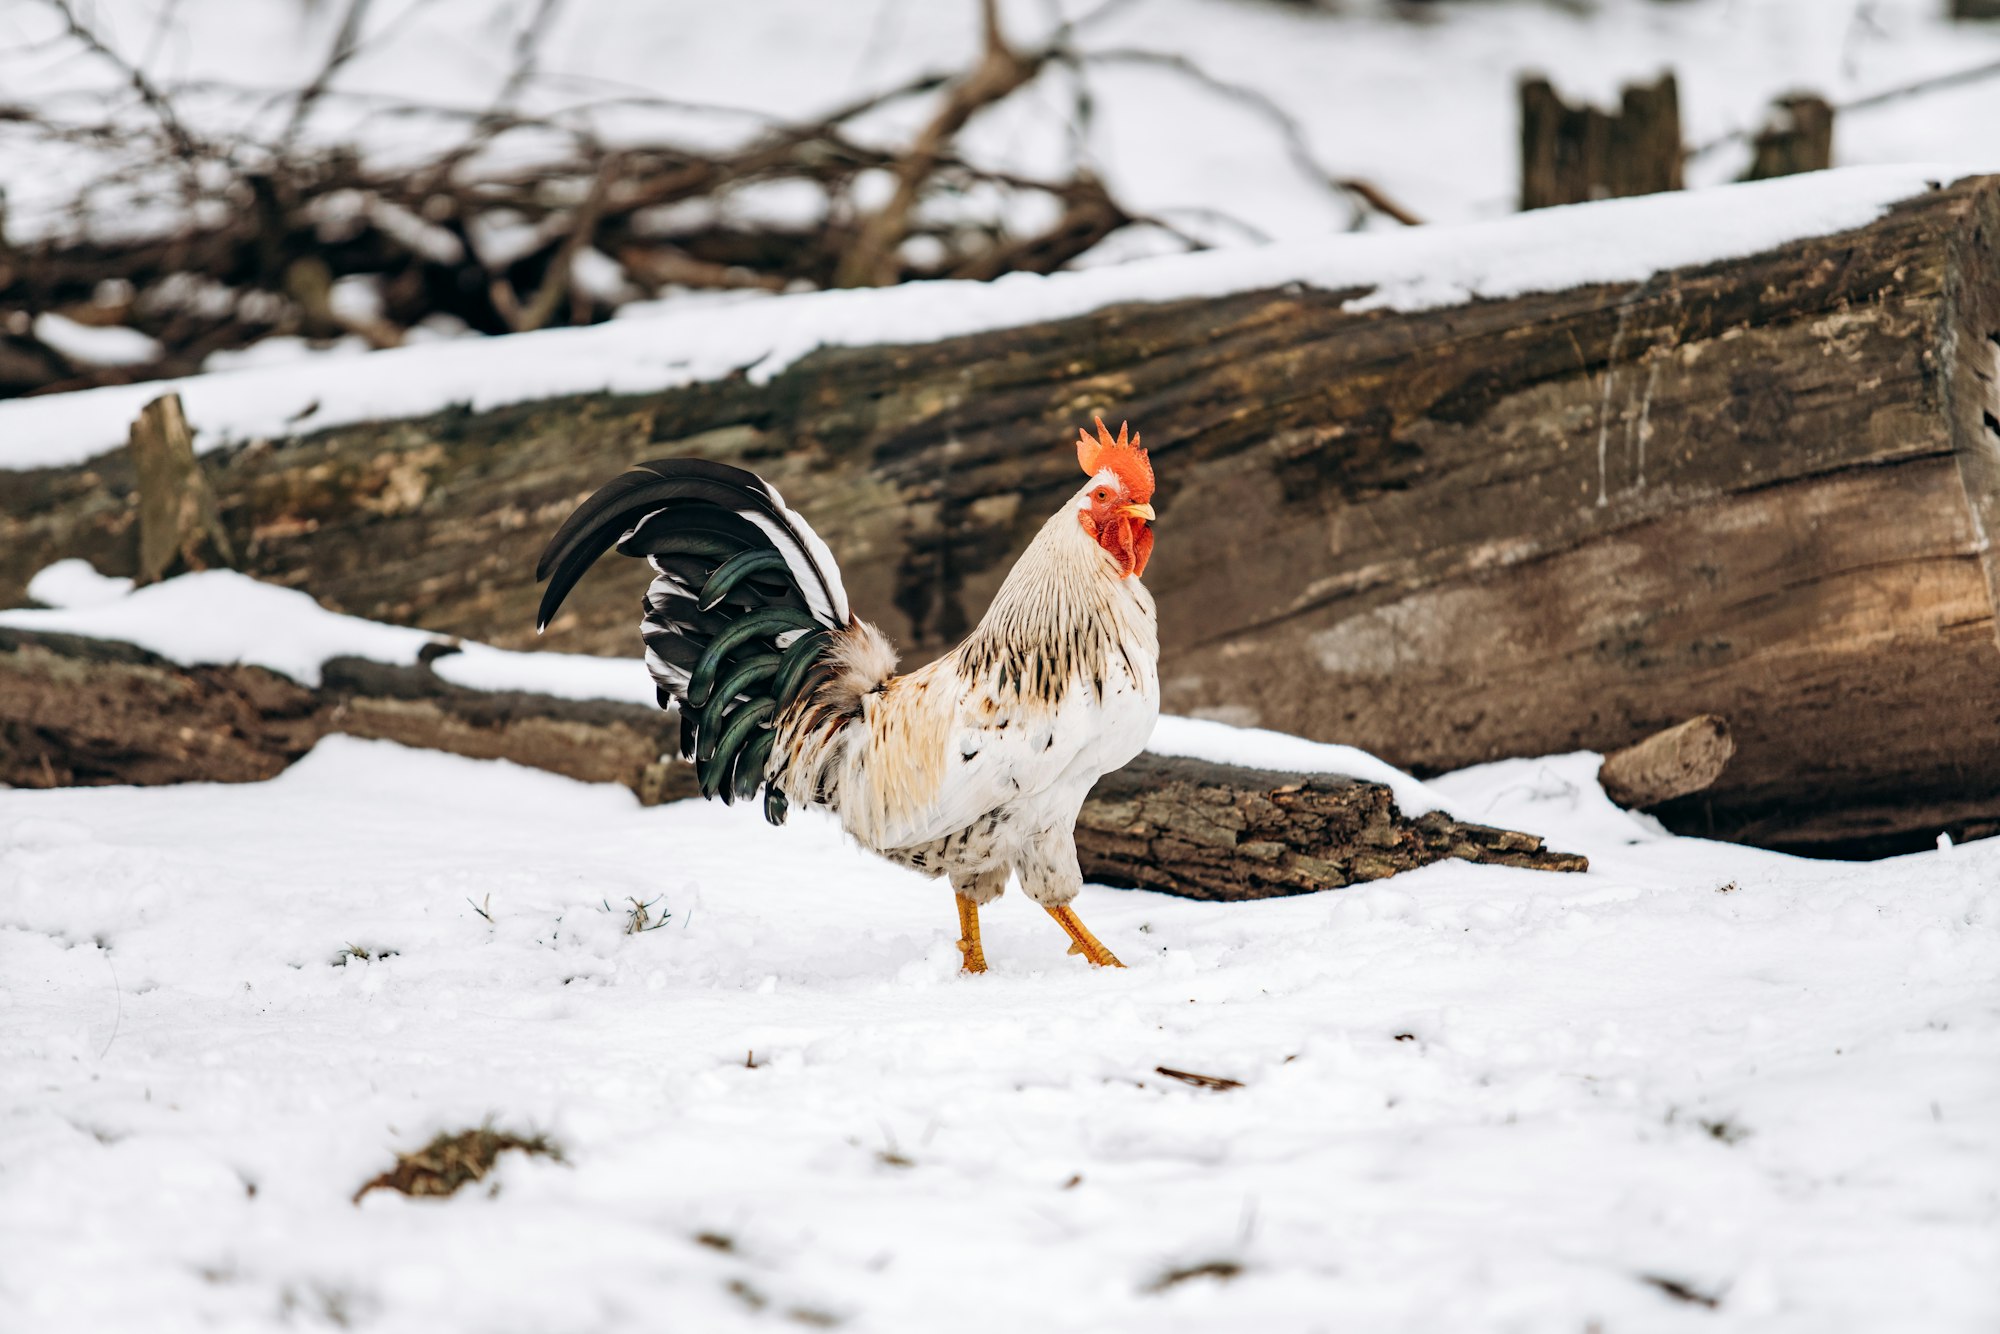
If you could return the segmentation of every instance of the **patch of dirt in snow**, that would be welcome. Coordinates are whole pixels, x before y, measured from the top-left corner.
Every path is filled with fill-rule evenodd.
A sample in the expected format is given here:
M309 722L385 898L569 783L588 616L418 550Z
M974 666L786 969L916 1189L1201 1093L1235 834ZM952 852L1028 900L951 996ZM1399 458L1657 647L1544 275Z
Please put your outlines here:
M362 1330L735 1330L805 1323L863 1330L1527 1329L1991 1330L2000 1201L2000 842L1864 865L1824 864L1668 836L1603 801L1589 755L1500 765L1435 781L1455 809L1577 846L1593 869L1577 877L1447 863L1370 887L1232 906L1088 887L1078 911L1130 967L1092 971L1041 914L1012 894L984 914L989 975L961 977L947 890L862 855L813 818L772 831L749 812L691 804L641 809L622 788L338 737L265 785L0 792L0 1329L275 1329L329 1321ZM486 1189L420 1201L354 1187L382 1172L388 1149L487 1124L534 1127L566 1160L503 1152ZM629 933L634 900L662 927Z
M394 1167L370 1179L358 1189L352 1199L357 1204L373 1190L391 1190L407 1196L424 1197L450 1196L466 1185L483 1181L497 1164L502 1153L511 1151L563 1161L563 1154L545 1135L522 1136L488 1126L452 1133L440 1133L419 1150L397 1154Z

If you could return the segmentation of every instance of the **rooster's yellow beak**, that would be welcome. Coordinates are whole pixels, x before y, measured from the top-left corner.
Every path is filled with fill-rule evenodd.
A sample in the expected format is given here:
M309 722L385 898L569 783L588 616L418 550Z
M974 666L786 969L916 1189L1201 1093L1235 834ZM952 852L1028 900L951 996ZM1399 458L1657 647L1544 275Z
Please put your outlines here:
M1148 521L1154 520L1156 516L1153 507L1149 504L1133 504L1121 508L1120 513Z

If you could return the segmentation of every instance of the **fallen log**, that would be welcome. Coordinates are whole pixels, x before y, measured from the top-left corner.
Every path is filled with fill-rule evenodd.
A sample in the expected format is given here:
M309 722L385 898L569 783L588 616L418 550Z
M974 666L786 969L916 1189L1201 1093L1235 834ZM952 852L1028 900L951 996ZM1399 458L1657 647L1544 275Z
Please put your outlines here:
M1400 813L1387 786L1335 775L1269 771L1145 753L1124 769L1100 778L1079 816L1075 837L1086 876L1097 883L1158 890L1192 898L1228 901L1284 896L1382 878L1447 858L1549 871L1587 871L1585 857L1547 850L1538 836L1459 822L1437 811L1410 818Z
M260 781L283 771L326 735L340 733L528 765L588 781L623 783L649 804L695 796L693 768L663 755L677 744L677 716L631 704L468 689L442 681L424 664L405 668L347 657L326 662L317 689L253 665L184 667L130 644L0 628L0 783L19 787ZM1216 900L1253 899L1345 886L1449 858L1557 871L1587 870L1583 857L1546 850L1535 836L1457 822L1437 812L1407 819L1383 785L1336 776L1276 773L1147 754L1093 790L1077 828L1077 843L1086 876L1097 882Z
M821 349L763 385L738 377L655 394L587 396L335 429L205 456L242 568L349 612L517 647L532 646L536 551L576 500L635 459L690 452L762 469L829 540L855 604L919 662L952 644L977 617L1032 531L1075 483L1059 443L1094 410L1134 419L1159 465L1159 544L1146 578L1160 605L1166 708L1351 743L1422 775L1515 755L1617 750L1699 713L1729 718L1738 754L1712 787L1654 810L1672 828L1801 852L1874 855L1991 830L2000 819L2000 655L1993 608L2000 571L2000 390L2000 187L1986 177L1912 199L1865 228L1649 278L1408 313L1349 307L1365 290L1286 289L1107 309L1077 319L902 347ZM81 467L0 474L0 603L19 603L33 571L65 555L128 574L135 561L132 469L113 454ZM568 651L631 654L641 569L612 565L580 586L546 641Z

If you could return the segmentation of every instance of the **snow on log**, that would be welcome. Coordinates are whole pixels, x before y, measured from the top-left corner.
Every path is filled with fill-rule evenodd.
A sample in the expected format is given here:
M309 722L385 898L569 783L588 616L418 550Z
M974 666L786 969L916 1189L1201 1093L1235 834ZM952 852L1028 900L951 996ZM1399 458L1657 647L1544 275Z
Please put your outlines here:
M1779 202L1851 187L1827 174L1543 212L1488 225L1360 239L1353 287L1293 284L1072 311L1073 295L1144 274L964 290L968 309L1003 300L1062 314L1037 325L997 327L905 346L828 346L764 370L646 393L592 394L363 424L218 450L205 459L244 569L356 614L521 648L533 644L534 553L577 499L633 460L681 453L716 457L764 471L829 540L855 604L921 662L973 624L1033 530L1075 482L1061 443L1095 411L1141 427L1159 470L1159 543L1146 580L1160 602L1164 708L1356 745L1421 775L1511 756L1623 748L1696 714L1728 717L1738 754L1711 787L1653 810L1671 828L1798 851L1877 854L2000 828L2000 556L1986 536L2000 527L2000 182L1979 177L1925 193L1826 236L1788 230L1766 252L1537 292L1536 281L1614 270L1591 256L1667 255L1665 238L1724 217L1747 226ZM82 555L109 573L134 568L131 465L114 454L81 465L0 474L0 603L19 601L28 576L59 556ZM630 655L642 570L612 567L585 581L545 641L550 649ZM716 314L723 349L785 344L778 313L815 329L838 308L814 298L764 303L771 316ZM1413 255L1443 284L1490 295L1454 305L1414 297ZM888 313L946 293L830 293ZM1148 269L1164 292L1206 267Z
M695 796L693 768L661 754L675 747L677 716L640 705L471 689L440 680L427 662L403 667L343 656L324 663L316 689L259 666L182 666L129 643L0 627L0 784L23 786L259 781L277 775L326 734L342 733L482 758L504 759L587 781L623 783L649 804ZM1083 870L1094 881L1219 901L1309 892L1378 878L1448 858L1557 871L1587 870L1580 856L1548 851L1535 836L1458 822L1437 811L1406 819L1386 785L1332 775L1275 773L1183 758L1146 755L1093 790L1076 831Z

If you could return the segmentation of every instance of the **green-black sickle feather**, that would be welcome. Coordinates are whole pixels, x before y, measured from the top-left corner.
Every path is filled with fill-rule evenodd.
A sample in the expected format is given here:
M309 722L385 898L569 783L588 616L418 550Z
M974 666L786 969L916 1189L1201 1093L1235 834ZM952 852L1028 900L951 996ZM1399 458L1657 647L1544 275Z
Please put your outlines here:
M713 757L701 771L701 790L704 798L712 798L717 794L728 771L732 759L756 727L776 709L775 700L764 698L747 703L731 715L716 746Z
M764 804L764 812L767 822L773 825L781 825L785 823L788 810L788 802L783 792L773 783L766 790Z
M681 532L664 535L650 542L645 555L687 555L727 562L743 552L743 543L702 533Z
M733 622L710 643L690 675L685 698L698 708L707 703L715 678L724 658L737 647L756 638L777 635L789 630L810 628L818 625L809 613L793 607L769 607L750 613Z
M714 689L707 704L701 711L699 725L701 739L700 758L705 760L713 753L714 740L724 726L724 713L729 703L755 683L773 675L778 671L780 659L775 652L755 656L740 665Z
M764 769L775 743L777 735L773 729L759 732L745 747L736 763L733 790L735 797L746 799L752 796L764 779Z
M772 689L781 711L789 707L809 669L818 660L830 641L831 632L820 628L802 636L784 650L780 669Z
M717 567L704 584L698 596L698 608L703 611L713 610L742 581L756 574L774 571L788 571L789 567L785 557L777 551L752 549L733 557Z

